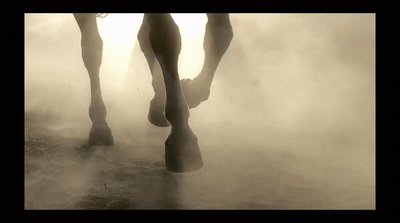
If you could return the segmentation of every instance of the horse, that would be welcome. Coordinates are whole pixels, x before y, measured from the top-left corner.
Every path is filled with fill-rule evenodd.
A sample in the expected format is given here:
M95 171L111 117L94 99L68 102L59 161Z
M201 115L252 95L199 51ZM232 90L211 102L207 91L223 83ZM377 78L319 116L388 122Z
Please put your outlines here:
M188 172L197 170L204 166L197 137L188 124L190 114L189 109L196 107L209 98L211 84L220 61L229 47L233 37L233 32L229 17L229 14L207 13L207 20L203 45L205 55L202 70L194 79L180 79L178 69L178 58L181 48L181 38L179 28L169 13L145 13L137 36L140 46L149 66L152 76L152 84L154 91L154 97L150 102L148 120L156 126L163 127L171 126L171 131L165 142L165 157L166 169L173 172ZM111 130L106 121L106 107L102 99L99 73L102 60L103 42L98 30L96 19L100 17L105 17L105 13L73 13L74 17L79 27L81 34L81 44L82 58L90 79L91 99L89 109L89 116L92 122L92 126L89 135L88 146L114 146L114 141Z

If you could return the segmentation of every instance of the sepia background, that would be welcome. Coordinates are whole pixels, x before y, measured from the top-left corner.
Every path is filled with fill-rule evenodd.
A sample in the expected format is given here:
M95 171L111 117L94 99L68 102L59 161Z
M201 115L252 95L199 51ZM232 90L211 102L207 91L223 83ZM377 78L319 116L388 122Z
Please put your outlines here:
M110 14L105 18L97 18L100 33L104 41L103 60L100 73L103 98L107 108L107 121L113 132L115 146L91 148L85 146L91 126L88 111L90 100L89 77L81 59L80 32L72 14L25 14L25 209L375 209L375 14L231 14L234 38L215 75L209 100L191 110L190 125L198 137L205 166L199 171L181 174L169 172L164 167L164 142L171 129L152 126L147 119L149 103L153 96L150 71L136 39L143 14ZM194 78L200 70L204 59L202 41L207 18L205 14L173 14L182 36L182 49L179 59L180 78Z

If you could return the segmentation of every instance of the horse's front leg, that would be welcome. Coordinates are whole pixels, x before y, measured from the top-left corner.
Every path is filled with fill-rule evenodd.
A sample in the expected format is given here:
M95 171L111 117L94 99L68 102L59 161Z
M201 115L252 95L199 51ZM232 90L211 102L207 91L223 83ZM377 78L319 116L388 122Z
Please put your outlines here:
M92 127L89 136L89 146L112 146L114 143L110 128L109 128L105 119L106 117L106 108L102 98L100 83L99 72L102 59L102 49L103 43L98 31L96 20L96 14L73 14L79 26L81 33L81 38L82 56L84 64L89 74L90 79L91 99L89 110L89 115L92 122Z
M171 132L165 143L165 150L166 168L175 172L184 172L197 170L203 166L202 159L196 136L188 125L189 109L181 88L179 76L177 67L181 44L179 29L173 20L170 14L146 14L146 18L149 23L150 31L149 36L152 49L162 69L166 90L166 98L165 115L171 126Z
M210 89L216 71L223 56L229 47L233 37L233 32L229 17L229 14L223 13L207 13L208 21L206 27L203 46L205 54L205 57L203 67L199 75L192 80L190 79L184 79L181 83L186 99L190 108L197 107L202 102L207 100L210 94Z

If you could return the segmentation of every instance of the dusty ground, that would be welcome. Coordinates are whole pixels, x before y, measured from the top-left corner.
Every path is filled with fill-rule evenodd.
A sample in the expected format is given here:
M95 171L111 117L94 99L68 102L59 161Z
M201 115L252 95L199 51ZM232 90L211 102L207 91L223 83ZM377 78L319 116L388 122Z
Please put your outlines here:
M373 163L372 157L361 154L328 151L323 154L309 154L314 148L305 148L307 143L301 142L293 143L283 143L275 148L267 143L252 143L248 140L228 140L228 135L211 136L206 133L198 134L205 164L201 170L192 173L178 174L165 170L163 156L163 143L168 133L168 129L158 129L149 125L144 131L131 131L130 136L142 139L123 142L113 147L88 148L84 146L86 142L86 135L79 137L64 137L57 131L52 130L50 126L42 125L35 115L27 113L26 122L25 153L25 209L32 209L373 209L375 205L374 178L374 167L366 164ZM364 160L357 165L350 160Z
M217 72L211 91L210 99L191 111L190 124L199 139L204 165L202 169L193 173L177 174L164 169L164 143L170 129L154 127L147 120L148 103L152 97L151 80L149 70L132 33L112 33L108 27L119 27L125 32L129 24L113 22L113 15L99 21L105 46L101 75L103 96L108 112L107 120L114 134L115 146L91 148L85 146L91 124L87 113L90 101L88 77L80 56L80 32L71 14L52 14L38 15L26 14L25 22L25 209L375 209L375 22L373 15L359 15L235 14L231 16L235 37ZM201 57L187 55L197 50L191 47L187 52L184 48L180 59L201 61ZM137 28L141 20L133 16ZM183 69L181 78L185 78L188 70Z

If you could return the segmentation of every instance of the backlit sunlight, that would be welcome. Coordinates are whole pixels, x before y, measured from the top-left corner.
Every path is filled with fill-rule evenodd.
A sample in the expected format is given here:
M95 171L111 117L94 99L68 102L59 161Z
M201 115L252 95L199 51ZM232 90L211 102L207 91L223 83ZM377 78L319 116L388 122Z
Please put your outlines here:
M103 65L107 63L107 59L114 61L112 64L122 69L121 77L126 74L125 70L127 69L132 55L132 50L138 43L136 36L141 24L143 18L143 14L131 14L111 13L105 18L98 18L97 21L100 33L104 42ZM172 14L173 18L180 29L182 41L182 47L179 59L178 67L181 78L193 78L199 73L202 67L204 58L203 45L205 26L207 19L205 14ZM140 57L144 55L136 55Z

